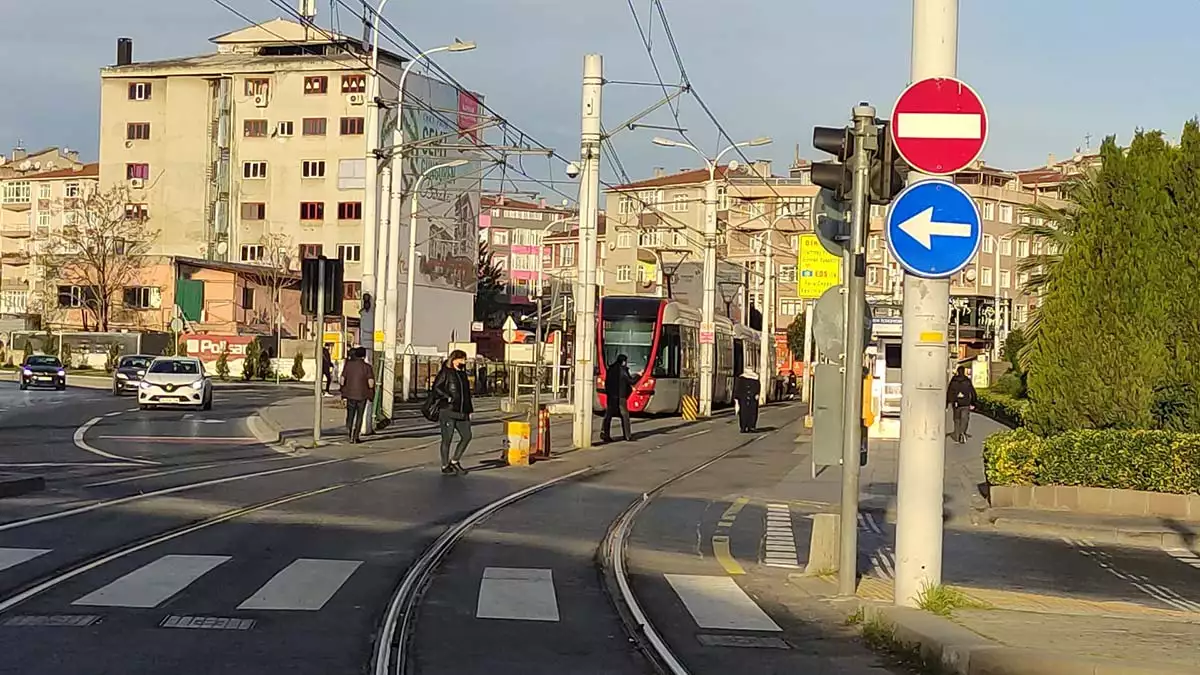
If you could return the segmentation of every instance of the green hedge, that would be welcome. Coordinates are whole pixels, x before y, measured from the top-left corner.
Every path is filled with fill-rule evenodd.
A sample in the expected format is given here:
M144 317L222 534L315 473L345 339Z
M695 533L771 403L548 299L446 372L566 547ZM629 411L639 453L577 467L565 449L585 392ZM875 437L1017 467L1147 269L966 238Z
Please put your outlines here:
M976 411L1009 427L1023 427L1025 413L1029 405L1029 401L1000 393L982 389L977 391Z
M1182 494L1200 493L1200 434L1195 434L1150 430L1076 430L1043 439L1024 428L992 435L984 441L984 467L988 483L994 485L1059 485L1127 489Z

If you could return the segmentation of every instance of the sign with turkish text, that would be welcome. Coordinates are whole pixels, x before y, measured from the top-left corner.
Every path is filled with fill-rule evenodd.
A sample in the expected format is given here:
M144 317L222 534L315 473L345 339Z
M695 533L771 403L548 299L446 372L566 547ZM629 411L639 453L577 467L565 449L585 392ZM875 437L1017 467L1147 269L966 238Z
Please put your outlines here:
M254 336L219 335L205 334L189 334L182 336L189 356L193 356L205 362L216 361L228 347L228 359L241 359L245 357L247 345L254 340Z
M829 253L821 243L817 234L800 234L797 274L797 285L798 297L805 299L817 299L828 289L841 283L841 259Z

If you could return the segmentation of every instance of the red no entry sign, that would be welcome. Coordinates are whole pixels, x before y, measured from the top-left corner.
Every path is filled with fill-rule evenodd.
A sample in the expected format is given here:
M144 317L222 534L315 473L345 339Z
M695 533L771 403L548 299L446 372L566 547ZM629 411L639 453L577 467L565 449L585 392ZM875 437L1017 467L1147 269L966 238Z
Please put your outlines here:
M969 166L980 154L986 141L988 127L986 111L981 99L969 85L954 78L931 78L916 82L907 87L897 100L891 116L891 131L894 143L902 158L917 171L933 175L952 174Z

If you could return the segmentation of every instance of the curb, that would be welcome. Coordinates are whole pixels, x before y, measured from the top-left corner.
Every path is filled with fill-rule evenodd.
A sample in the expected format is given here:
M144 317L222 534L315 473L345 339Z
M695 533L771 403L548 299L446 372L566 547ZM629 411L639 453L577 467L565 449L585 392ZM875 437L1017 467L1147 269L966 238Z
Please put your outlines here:
M45 480L43 476L22 474L0 473L0 498L18 496L33 492L45 490Z
M1170 664L1137 663L1062 654L1043 650L1008 647L984 637L949 620L918 609L862 603L863 617L885 623L892 627L896 643L917 649L928 662L939 664L947 672L959 675L1184 675L1195 671Z
M981 524L1004 532L1042 538L1055 538L1066 537L1087 540L1091 542L1137 548L1158 549L1192 549L1197 534L1156 527L1148 528L1125 528L1100 525L1064 523L1027 518L1008 517L988 511L984 515L984 520Z

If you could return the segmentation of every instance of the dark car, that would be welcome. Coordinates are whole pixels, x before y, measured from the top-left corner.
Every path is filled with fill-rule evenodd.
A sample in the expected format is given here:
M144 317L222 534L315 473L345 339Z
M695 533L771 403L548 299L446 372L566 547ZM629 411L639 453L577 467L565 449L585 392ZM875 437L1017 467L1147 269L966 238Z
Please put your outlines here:
M25 390L31 387L53 387L59 390L66 389L66 374L63 364L57 357L48 355L28 355L22 364L20 378L20 389Z
M120 358L113 372L112 391L113 396L121 396L127 391L136 392L141 381L154 357L146 355L128 355Z

